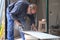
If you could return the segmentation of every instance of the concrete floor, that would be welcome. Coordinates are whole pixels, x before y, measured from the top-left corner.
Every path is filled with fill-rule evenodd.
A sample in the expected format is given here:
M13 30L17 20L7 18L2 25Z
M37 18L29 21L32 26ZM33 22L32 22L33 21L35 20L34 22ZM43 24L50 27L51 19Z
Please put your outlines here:
M34 37L29 35L25 35L26 40L38 40L38 39ZM14 40L22 40L22 38L17 38Z

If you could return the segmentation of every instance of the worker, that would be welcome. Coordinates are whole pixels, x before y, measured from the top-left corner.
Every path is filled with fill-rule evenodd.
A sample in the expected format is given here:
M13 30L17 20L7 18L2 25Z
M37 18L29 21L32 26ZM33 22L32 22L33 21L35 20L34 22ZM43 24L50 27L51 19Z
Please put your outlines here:
M23 28L27 26L25 19L25 16L28 16L30 18L31 22L31 27L33 27L34 29L35 24L35 20L33 15L35 14L37 10L36 11L37 7L35 4L29 4L26 0L22 1L24 0L21 0L17 1L15 4L14 2L14 7L10 10L9 6L8 5L7 12L7 39L10 40L14 40L14 20L19 26L21 22ZM24 33L22 31L20 34L23 40L25 40Z

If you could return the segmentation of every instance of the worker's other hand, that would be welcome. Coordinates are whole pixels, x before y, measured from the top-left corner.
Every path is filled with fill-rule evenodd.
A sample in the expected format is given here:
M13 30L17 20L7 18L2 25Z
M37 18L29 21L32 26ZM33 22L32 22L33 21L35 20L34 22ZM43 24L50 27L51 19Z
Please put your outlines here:
M22 24L20 23L16 20L14 20L14 23L18 26Z
M32 23L31 30L36 31L37 31L37 29L35 25L33 24Z

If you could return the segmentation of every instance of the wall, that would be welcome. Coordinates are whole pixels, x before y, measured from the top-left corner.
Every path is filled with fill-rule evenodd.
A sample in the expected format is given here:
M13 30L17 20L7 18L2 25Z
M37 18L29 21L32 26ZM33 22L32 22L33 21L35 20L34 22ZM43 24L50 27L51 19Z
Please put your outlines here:
M59 16L60 12L60 0L49 0L49 26L53 25L57 25L58 23L60 26L60 17L59 19L60 15Z
M38 13L37 11L38 20L43 18L43 14L42 7L42 0L40 0L37 2L38 8Z
M46 18L47 14L46 16L46 0L42 0L42 6L43 14L43 18Z
M38 10L39 8L38 13L38 20L41 19L46 18L46 0L39 0L38 3Z

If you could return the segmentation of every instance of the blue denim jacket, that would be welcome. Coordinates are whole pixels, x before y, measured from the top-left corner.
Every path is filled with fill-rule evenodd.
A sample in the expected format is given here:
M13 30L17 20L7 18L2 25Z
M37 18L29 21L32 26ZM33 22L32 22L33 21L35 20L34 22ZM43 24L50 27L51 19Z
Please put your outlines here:
M26 27L25 22L26 24L24 17L27 16L30 18L31 22L30 24L32 25L32 23L35 23L34 18L34 16L32 15L28 15L27 13L27 9L29 4L25 2L19 2L15 3L14 7L11 11L10 13L13 19L13 20L17 20L23 24L21 25L25 25Z
M10 10L9 6L8 5L6 12L7 10L6 16L7 14L7 23L8 21L7 26L7 36L8 40L14 40L14 26L13 28L14 24L14 20L17 20L22 23L22 26L25 27L26 25L26 23L24 17L27 16L31 19L31 24L35 22L34 20L34 16L32 15L28 15L26 14L27 10L27 8L29 4L28 4L25 2L18 2L14 4L13 2L14 6L15 7L11 7L14 8ZM21 33L23 40L25 40L23 36L25 35L21 32ZM11 5L12 5L12 4L11 3Z

